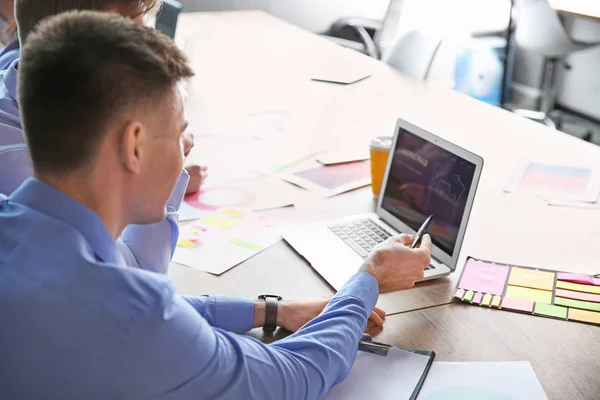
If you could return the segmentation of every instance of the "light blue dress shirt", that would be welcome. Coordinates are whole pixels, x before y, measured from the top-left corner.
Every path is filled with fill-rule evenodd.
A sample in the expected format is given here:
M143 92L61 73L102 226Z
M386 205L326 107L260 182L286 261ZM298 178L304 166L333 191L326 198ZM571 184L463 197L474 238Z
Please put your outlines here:
M6 45L0 52L0 71L7 69L12 63L20 57L20 43L18 39L14 39Z
M173 285L165 275L127 267L120 252L99 217L81 204L32 177L14 193L0 202L0 399L289 399L318 399L347 376L355 359L357 346L378 296L378 284L371 274L356 274L335 296L321 315L287 338L269 346L249 337L232 333L250 330L253 322L253 303L249 300L219 297L184 297L176 294Z
M167 209L167 217L164 221L150 225L132 225L126 228L118 245L127 265L152 271L166 273L170 260L175 249L178 233L178 211L186 189L189 178L186 172L182 170L182 174L168 202ZM8 69L0 72L0 193L10 194L34 173L21 123L17 99L18 59L11 63Z

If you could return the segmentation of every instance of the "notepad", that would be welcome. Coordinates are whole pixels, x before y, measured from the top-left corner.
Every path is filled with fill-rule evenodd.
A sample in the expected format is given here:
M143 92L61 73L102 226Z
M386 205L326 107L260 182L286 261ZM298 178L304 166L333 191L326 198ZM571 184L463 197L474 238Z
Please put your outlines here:
M586 275L551 271L521 266L515 266L476 259L469 257L466 262L463 272L454 295L454 299L469 304L509 311L518 312L543 317L594 324L600 325L600 279Z
M413 395L416 388L420 387L420 381L430 362L431 356L423 355L393 347L388 351L387 356L382 356L359 351L349 376L342 382L334 387L323 399L330 400L365 400L414 399Z

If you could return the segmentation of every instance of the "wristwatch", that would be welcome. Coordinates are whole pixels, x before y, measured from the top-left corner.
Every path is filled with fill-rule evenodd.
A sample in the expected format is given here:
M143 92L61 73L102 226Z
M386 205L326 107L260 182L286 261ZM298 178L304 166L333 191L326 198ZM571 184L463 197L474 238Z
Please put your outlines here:
M275 295L271 295L265 294L258 297L259 300L264 300L266 305L265 316L265 322L263 328L263 332L273 332L276 330L277 326L278 302L282 300L282 297Z

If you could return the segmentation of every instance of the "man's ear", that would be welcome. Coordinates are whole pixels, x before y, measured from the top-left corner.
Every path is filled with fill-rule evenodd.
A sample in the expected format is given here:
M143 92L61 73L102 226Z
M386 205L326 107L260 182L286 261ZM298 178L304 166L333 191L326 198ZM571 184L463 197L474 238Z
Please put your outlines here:
M138 175L141 171L145 147L148 139L147 136L147 132L143 125L138 121L130 121L125 126L121 135L120 150L121 163L128 172Z

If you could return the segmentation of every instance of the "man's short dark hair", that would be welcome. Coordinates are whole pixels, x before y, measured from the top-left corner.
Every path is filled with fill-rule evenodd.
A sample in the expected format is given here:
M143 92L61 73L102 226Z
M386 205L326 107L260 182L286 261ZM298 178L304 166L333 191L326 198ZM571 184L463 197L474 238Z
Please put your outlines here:
M194 76L187 59L169 38L150 28L144 27L118 15L91 11L78 11L65 13L42 22L27 41L22 51L19 68L18 94L22 121L35 171L54 173L66 172L83 167L94 157L108 125L115 122L127 112L145 112L154 108L180 80Z
M41 20L68 11L82 11L86 10L99 11L104 11L111 7L122 11L126 13L128 17L133 18L145 15L157 9L162 2L159 0L15 0L15 18L17 22L19 37L23 43L27 37Z

